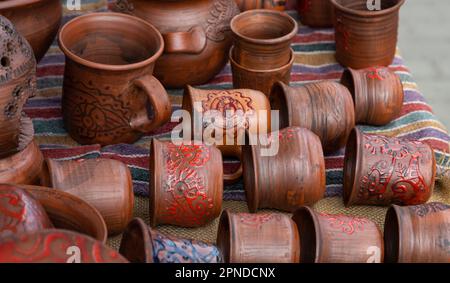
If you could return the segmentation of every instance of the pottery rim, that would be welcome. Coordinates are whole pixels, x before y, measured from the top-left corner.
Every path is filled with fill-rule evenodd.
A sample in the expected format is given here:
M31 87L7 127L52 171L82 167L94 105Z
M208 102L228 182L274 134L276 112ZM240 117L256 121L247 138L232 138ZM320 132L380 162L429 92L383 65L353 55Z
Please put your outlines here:
M243 178L245 194L246 194L247 205L250 212L254 213L258 210L259 206L259 186L258 182L259 170L258 161L256 157L257 153L256 146L248 144L248 139L247 137L248 133L246 130L246 145L242 146L242 156ZM254 170L247 171L251 168Z
M350 14L363 17L376 17L381 16L395 12L395 11L400 9L400 7L404 4L405 0L395 0L396 4L386 9L383 9L379 11L367 11L352 9L345 6L338 2L341 0L330 0L334 7L337 9Z
M160 171L160 166L157 166L156 162L159 160L159 155L163 154L161 145L164 143L154 138L151 140L150 151L150 169L151 175L150 173L149 192L149 203L150 209L149 213L151 226L154 227L158 224L157 218L158 206L158 201L157 176L160 176L161 172Z
M278 68L266 70L262 70L252 69L244 67L236 62L232 56L234 47L233 45L230 49L229 56L230 63L236 67L247 72L259 73L262 74L269 73L273 72L273 73L282 71L288 68L291 68L295 60L295 56L294 51L291 47L291 58L289 62L285 65Z
M361 131L355 127L350 133L346 146L344 160L344 180L343 184L344 188L344 203L346 207L348 207L353 204L353 201L357 192L356 188L358 187L357 180L359 179L357 169L362 163L362 159L363 155L362 150L360 145L362 141L363 137Z
M0 1L0 9L18 8L22 6L34 4L41 2L47 2L51 0L8 0L6 1Z
M359 77L358 76L358 72L354 69L348 67L343 73L340 80L340 83L348 89L352 97L355 108L357 104L357 100L356 89L359 89L359 86L356 84L361 82L355 78Z
M318 263L319 261L321 250L321 245L322 241L321 237L319 221L316 214L314 210L308 206L302 206L294 212L292 219L295 222L299 236L300 244L300 263ZM312 229L307 229L307 231L302 231L302 222L306 220L308 221L313 225ZM305 249L314 249L314 252L309 255L314 256L305 260ZM314 243L310 243L303 238L305 235L314 236Z
M272 87L269 97L269 101L270 100L276 96L274 95L281 96L278 98L281 98L285 102L283 106L283 109L276 109L272 108L272 110L278 110L281 112L280 115L279 127L280 129L288 127L293 124L292 123L292 116L293 112L292 107L293 104L291 100L291 96L289 94L288 96L289 87L288 85L281 81L277 81ZM271 105L273 105L272 101L271 101Z
M230 212L226 208L222 213L221 218L220 216L218 231L217 235L217 240L216 240L219 251L220 250L222 258L225 263L230 263L230 260L232 252L232 247L234 246L233 241L233 227L230 220L232 216Z
M385 253L385 262L390 263L394 263L398 262L401 250L403 249L403 245L401 240L399 240L403 238L403 232L400 223L399 219L401 206L396 205L391 205L387 212L385 219L384 227L385 227L384 231Z
M132 235L133 231L137 231L137 236L142 238L135 239L137 238L131 238L131 240L139 241L143 246L144 252L144 256L143 261L146 263L154 263L153 246L153 239L151 233L151 228L140 218L133 218L129 223L123 235L122 241L120 245L120 253L125 257L131 262L131 259L127 258L125 250L122 250L123 246L124 240L130 241L130 239L127 239L125 235ZM146 245L152 245L149 247ZM132 251L135 252L137 251Z
M109 12L96 12L94 13L86 14L75 18L66 23L60 30L58 37L58 42L60 47L64 54L77 63L91 68L112 71L119 71L132 70L142 68L156 62L157 59L163 54L164 48L164 41L160 32L151 24L139 18L121 13ZM133 21L147 27L148 31L153 31L157 36L159 40L159 48L152 56L142 61L130 64L114 65L99 63L84 59L72 52L65 44L62 38L67 35L71 26L86 19L93 18L98 21L98 17L115 17L129 22Z

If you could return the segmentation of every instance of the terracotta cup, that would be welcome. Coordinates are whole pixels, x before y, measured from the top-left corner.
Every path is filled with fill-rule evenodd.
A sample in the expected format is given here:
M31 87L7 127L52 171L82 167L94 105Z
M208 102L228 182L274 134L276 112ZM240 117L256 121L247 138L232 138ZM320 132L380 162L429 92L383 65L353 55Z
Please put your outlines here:
M222 208L223 180L222 155L216 147L199 144L186 145L188 144L176 145L170 142L163 142L153 138L151 146L150 171L150 223L152 227L162 224L168 224L186 227L199 227L205 225L219 216Z
M244 184L248 207L251 212L256 212L258 208L272 208L291 212L303 205L311 205L323 198L325 191L326 185L324 156L319 138L313 133L307 129L295 127L289 127L278 132L278 136L273 133L269 138L270 145L266 146L261 144L252 145L249 143L243 147L242 155Z
M281 11L285 10L285 6L287 1L281 0L235 0L236 3L241 11L245 11L255 9L268 9Z
M98 158L100 159L89 159L60 161L51 159L47 159L41 175L41 181L42 185L60 190L74 195L84 200L97 209L105 220L108 230L109 235L115 235L123 232L128 223L133 218L134 197L131 174L127 166L123 163L116 160Z
M158 80L152 76L155 62L163 52L164 42L160 33L151 25L143 20L131 16L118 13L93 13L74 18L63 26L59 35L59 44L66 57L62 103L62 109L65 127L71 136L79 143L108 145L118 143L132 143L144 134L153 130L164 124L169 120L171 112L171 105L168 94Z
M293 88L281 82L277 82L272 89L270 96L270 102L273 110L279 110L280 118L280 128L284 128L290 126L296 126L306 128L317 134L321 141L325 152L333 152L345 146L348 137L355 124L355 119L354 108L352 98L348 90L343 86L335 82L327 81L312 83L299 87Z
M380 126L387 124L399 116L403 105L403 100L404 96L403 87L399 77L395 73L384 67L374 67L357 71L350 68L344 72L340 82L349 89L352 95L354 101L355 109L356 123L365 124Z
M135 218L129 224L122 238L119 252L132 263L217 263L222 261L220 252L216 246L200 241L178 238L164 234L152 229L145 224L143 220L139 218Z
M386 245L386 262L395 263L450 263L450 205L439 203L429 203L421 205L404 207L392 205L389 209L386 215L384 237Z
M22 234L3 239L0 243L0 262L5 263L125 263L128 261L117 252L102 243L84 235L65 230L51 229L29 234Z
M383 238L380 230L374 222L368 219L356 217L348 215L336 215L316 212L312 209L308 207L303 207L294 212L293 219L297 225L300 238L300 262L305 263L379 263L383 262L384 256L384 247Z
M31 195L22 189L19 188L12 185L2 185L0 187L0 238L20 233L30 233L54 227L53 226L44 209L40 203Z
M368 135L355 128L350 135L346 148L344 170L344 202L346 206L355 205L373 205L386 206L391 204L410 205L422 204L428 201L432 194L435 180L436 163L433 149L428 144L417 141L411 141L374 135Z
M377 8L369 5L367 0L330 0L334 7L334 24L336 32L336 58L338 62L345 66L357 69L361 69L376 66L387 66L391 64L395 55L397 42L399 15L399 9L403 5L404 0L381 1L381 10L368 10Z
M217 244L223 255L225 263L298 263L300 256L300 243L296 225L287 215L275 213L249 214L247 213L232 213L226 210L222 214L219 225L217 240Z
M241 155L241 145L244 144L246 130L256 133L267 134L270 130L270 106L269 101L264 94L256 90L244 89L222 90L206 90L186 86L183 98L183 109L187 111L191 114L191 122L192 136L193 140L202 140L210 144L215 144L221 151L224 156L232 156L240 159ZM239 179L242 175L242 167L234 173L229 175L224 175L224 180L228 182L233 182ZM211 124L218 130L223 138L216 142L219 138L217 132L211 133L210 139L206 140L204 138L208 133L208 129ZM202 121L208 121L211 123L206 124ZM201 129L199 131L197 125L200 125Z
M333 7L330 0L297 0L297 9L299 13L301 23L308 26L320 28L331 27L333 26Z

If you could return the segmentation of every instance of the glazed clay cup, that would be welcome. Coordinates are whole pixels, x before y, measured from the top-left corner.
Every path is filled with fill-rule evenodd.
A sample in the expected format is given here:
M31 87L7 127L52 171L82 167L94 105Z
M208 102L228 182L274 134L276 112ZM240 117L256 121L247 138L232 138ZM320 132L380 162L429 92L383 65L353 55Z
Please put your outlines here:
M202 144L186 144L176 145L170 142L164 142L153 139L151 144L150 171L150 223L152 227L162 224L168 224L186 227L200 227L210 222L219 216L222 208L223 184L223 178L222 157L220 151L215 147Z
M144 134L153 130L167 122L171 113L171 104L167 93L162 85L152 75L155 62L163 52L164 44L162 36L154 27L143 20L131 16L118 13L92 13L75 18L67 23L61 30L58 43L66 56L62 104L64 124L71 137L81 144L92 144L97 143L103 145L134 142Z
M297 7L300 16L300 20L302 24L312 27L320 28L331 27L333 26L333 7L330 0L298 0Z
M376 66L387 66L391 64L394 58L396 50L399 18L399 10L405 0L381 1L381 10L377 11L369 11L367 0L330 0L334 7L334 24L336 32L336 60L344 66L356 69L361 69Z
M434 188L436 165L434 151L428 144L417 141L411 141L374 135L368 135L355 128L350 135L346 148L344 164L344 202L346 206L355 205L372 205L387 206L391 204L408 205L425 204L431 196Z
M127 166L123 163L116 160L99 158L95 159L70 160L60 161L51 159L47 159L41 175L41 181L42 185L66 192L74 195L84 200L94 207L100 212L106 223L109 235L115 235L121 233L133 217L134 197L131 174Z
M179 238L164 234L152 229L145 224L143 220L139 218L135 218L129 224L123 235L119 251L125 257L132 263L217 263L222 261L220 252L216 246L204 242L193 240Z
M236 3L241 11L245 11L255 9L268 9L281 11L285 10L285 7L286 1L282 0L235 0Z
M296 225L287 215L275 213L249 214L247 213L232 213L226 210L222 214L219 225L217 244L223 255L225 263L298 263L300 256L300 243Z
M421 205L404 207L393 205L388 210L385 221L385 230L384 235L386 246L386 262L395 263L450 263L450 245L450 206L442 203L429 203Z
M404 94L402 84L399 77L395 73L384 67L374 67L357 71L350 68L344 72L340 82L349 89L352 95L354 101L355 109L356 122L362 124L366 124L378 126L386 125L399 116L403 105Z
M278 142L278 150L274 155L262 154L263 150L271 147L260 145L244 145L242 154L244 185L248 207L251 212L256 212L258 208L272 208L292 212L302 205L311 205L323 198L325 191L325 162L321 144L318 136L305 128L289 127L278 132L278 137L275 133L269 137L269 141Z
M296 126L306 128L317 134L321 141L325 152L333 152L345 146L348 137L355 124L355 119L354 108L352 98L348 90L343 86L335 82L323 81L325 82L312 83L299 87L293 88L281 82L276 83L272 89L270 96L270 102L273 110L280 110L280 128L284 128L290 126Z
M377 225L369 219L356 217L348 215L336 215L316 212L308 207L302 207L294 213L293 218L299 230L301 255L300 260L301 263L379 263L383 262L384 244L381 232Z

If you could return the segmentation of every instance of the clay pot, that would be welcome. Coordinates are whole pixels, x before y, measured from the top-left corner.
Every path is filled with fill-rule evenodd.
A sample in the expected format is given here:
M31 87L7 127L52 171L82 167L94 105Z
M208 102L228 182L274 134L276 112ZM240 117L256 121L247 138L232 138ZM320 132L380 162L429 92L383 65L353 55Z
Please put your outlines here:
M273 110L280 110L280 128L284 128L290 126L296 126L306 128L317 134L321 141L324 151L328 153L333 152L345 146L348 137L355 124L355 119L354 108L352 98L348 90L343 86L335 82L327 81L307 84L300 87L293 88L281 82L276 83L272 89L270 96L270 102Z
M40 174L43 166L44 158L36 142L32 141L26 148L19 152L13 155L6 158L0 159L0 183L29 184L34 185L39 183Z
M303 207L294 212L293 219L297 225L300 238L301 253L300 262L305 263L378 263L383 262L384 245L381 232L376 224L369 219L356 217L348 215L335 215L316 212L308 207Z
M255 9L266 9L282 11L285 10L285 6L287 1L281 0L235 0L236 3L241 11L245 11Z
M209 144L215 144L221 151L224 156L232 156L237 158L241 158L241 146L245 140L245 131L248 130L255 134L258 133L267 134L270 130L270 106L269 101L264 94L258 91L247 89L219 90L209 90L197 89L190 86L186 86L183 98L183 109L191 113L192 135L193 140L202 140ZM233 182L239 179L242 174L242 167L237 171L230 175L224 175L224 180L228 182ZM205 137L208 133L210 126L218 130L211 134L209 139L205 141ZM195 124L202 125L200 130L196 132L197 128ZM208 124L202 123L208 120ZM220 138L219 133L224 138ZM195 117L199 117L198 121Z
M226 210L222 214L219 225L217 244L223 255L225 263L298 263L300 256L300 243L296 225L287 215L275 213L252 214L244 213L232 213Z
M422 204L428 201L432 194L435 180L436 163L433 150L428 144L417 141L410 141L374 135L365 135L356 128L351 132L346 148L344 170L344 202L346 206L355 205L373 205L386 206L391 204L410 205Z
M91 238L74 232L63 230L52 229L30 234L23 234L4 239L0 243L0 262L5 263L125 263L128 261L114 250L108 247L102 243Z
M367 0L330 0L334 7L334 24L336 32L336 58L338 62L345 66L357 69L367 68L374 66L387 66L391 64L394 58L396 50L399 18L399 10L405 0L380 1L382 6L380 11L369 11Z
M244 184L248 206L251 212L256 212L258 208L272 208L291 212L303 205L311 205L323 198L326 185L324 156L319 138L313 133L307 129L295 127L289 127L278 132L278 136L273 133L269 138L270 146L264 146L251 142L244 146L242 155ZM266 151L271 147L275 152Z
M17 187L10 185L0 185L0 238L20 233L32 233L41 230L54 227L53 226L44 209L40 203L25 191Z
M450 263L450 206L442 203L428 203L423 205L404 207L393 205L388 210L385 221L385 228L384 237L386 245L386 262L413 263Z
M59 44L66 57L62 103L62 109L65 127L71 136L79 143L108 145L118 143L131 143L140 138L143 134L151 131L166 123L169 119L171 114L171 105L168 94L158 80L152 76L155 61L160 57L164 48L164 42L162 37L155 27L140 19L127 15L116 13L92 13L75 18L63 26L59 35Z
M302 24L312 27L318 28L333 27L333 7L330 0L298 0L297 7L300 16L300 20Z
M162 224L168 224L186 227L199 227L205 225L219 216L222 208L223 184L223 178L222 157L220 151L214 147L201 144L195 145L176 145L170 142L163 142L153 139L151 145L150 172L150 223L152 227Z
M153 230L145 224L143 220L139 218L135 218L129 224L123 236L120 247L120 253L127 258L130 262L137 263L216 263L221 262L221 255L217 247L200 241L176 238L159 232L157 230Z
M156 64L155 75L166 87L175 88L181 88L188 84L196 85L205 83L221 71L226 62L231 40L229 23L234 16L238 14L239 10L234 0L184 0L174 1L144 0L115 0L114 11L132 14L145 20L154 25L162 33L166 46L163 54Z
M109 235L115 235L121 233L126 227L128 223L133 217L134 197L131 174L127 166L122 162L110 159L93 159L60 161L47 159L46 164L43 170L41 180L42 185L55 188L79 197L97 209L105 220L108 230Z
M9 0L5 1L0 1L0 14L8 18L13 23L16 28L26 39L30 43L37 61L41 60L51 45L57 33L60 26L62 15L62 8L60 0Z
M14 154L24 149L30 142L34 134L34 130L30 121L22 111L24 105L29 97L35 95L36 91L36 62L31 48L27 41L17 32L12 23L0 15L0 128L2 129L0 133L0 159ZM18 1L2 1L0 4L0 11L2 6L10 2L20 2Z

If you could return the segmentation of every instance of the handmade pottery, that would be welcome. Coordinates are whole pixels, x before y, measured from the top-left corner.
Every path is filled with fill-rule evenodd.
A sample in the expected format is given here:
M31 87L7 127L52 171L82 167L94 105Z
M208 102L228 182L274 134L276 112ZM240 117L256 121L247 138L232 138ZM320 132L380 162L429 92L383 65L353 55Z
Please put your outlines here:
M389 209L386 216L384 237L386 245L385 253L386 262L395 263L450 263L450 205L439 203L428 203L422 205L403 207L392 205Z
M282 11L285 9L285 5L287 1L281 0L235 0L236 3L241 11L245 11L255 9L270 9L275 10Z
M44 209L40 203L27 192L20 188L10 185L1 184L0 187L0 238L20 233L31 233L45 229L52 228L53 226Z
M203 84L212 78L221 71L227 60L228 51L231 44L230 21L235 15L239 14L239 10L234 0L188 0L170 1L148 0L116 0L113 9L120 12L132 14L145 20L154 25L163 35L166 47L162 56L158 59L155 69L155 75L166 87L175 88L181 88L188 84L193 85Z
M290 126L296 126L306 128L317 134L321 141L325 152L333 152L345 146L348 137L355 124L355 119L354 108L352 98L347 88L335 82L329 81L313 83L306 84L300 87L293 88L281 82L277 82L272 89L270 96L270 101L272 110L279 110L280 116L280 128L284 128Z
M0 128L2 129L0 133L0 159L14 154L22 150L28 146L34 134L34 130L30 120L23 113L22 109L28 98L35 95L36 91L36 62L31 48L27 41L20 35L11 22L0 15ZM20 1L1 1L0 7L6 3Z
M219 216L222 208L223 182L222 156L219 150L213 146L207 146L203 144L186 144L176 145L170 142L164 142L153 139L151 144L150 173L150 223L152 227L162 224L168 224L186 227L199 227L205 225Z
M222 214L219 225L217 244L221 252L226 263L298 263L300 256L300 244L299 237L296 225L287 215L276 213L263 213L259 214L237 213L232 213L226 210Z
M22 234L3 239L0 243L0 262L5 263L127 263L126 259L122 257L119 253L100 242L88 236L65 230L52 229L30 234Z
M384 67L374 67L357 71L350 68L344 72L340 82L349 89L352 95L354 101L355 109L356 122L366 124L380 126L387 124L399 116L403 105L403 100L404 96L403 87L399 77L395 73Z
M332 27L333 25L333 7L330 0L297 0L297 9L299 13L301 23L308 26L317 28Z
M23 35L30 44L34 52L37 61L41 60L51 45L55 37L60 26L62 15L62 6L60 0L7 0L5 1L0 1L0 15L3 15L11 21L19 32Z
M139 218L135 218L129 224L123 235L119 251L125 257L132 263L217 263L222 261L221 254L216 246L206 243L200 241L176 238L159 232L157 230L153 230L145 224L143 220Z
M345 152L344 177L344 202L346 206L355 205L375 205L386 206L391 204L410 205L422 204L428 201L432 194L435 180L436 163L433 149L428 144L417 141L411 141L374 135L368 135L355 128L350 135Z
M242 156L244 184L248 206L251 212L256 212L258 208L272 208L292 212L302 205L311 205L323 198L325 191L325 161L320 141L317 135L306 129L295 127L290 127L270 135L267 146L250 142L243 146Z
M160 33L151 25L143 20L131 16L118 13L90 13L73 19L63 26L59 35L59 44L66 57L62 103L62 109L65 127L71 136L79 143L108 145L118 143L132 143L144 134L153 130L164 124L169 120L171 113L171 105L168 94L158 80L152 76L155 61L160 57L164 48L164 42Z
M127 166L121 162L116 160L99 158L97 159L70 160L62 161L47 159L42 174L41 181L42 185L55 188L79 197L97 209L105 220L108 230L109 235L114 235L122 233L133 216L134 196L131 174Z
M300 238L300 262L305 263L379 263L383 262L384 244L381 232L377 225L372 221L368 219L346 215L336 215L316 212L308 207L303 207L294 212L293 219L297 225Z
M334 24L336 32L336 58L338 62L345 66L357 69L366 68L376 66L389 66L393 61L396 51L399 17L399 9L403 5L404 0L381 1L381 11L369 10L369 6L367 0L330 0L334 7Z

